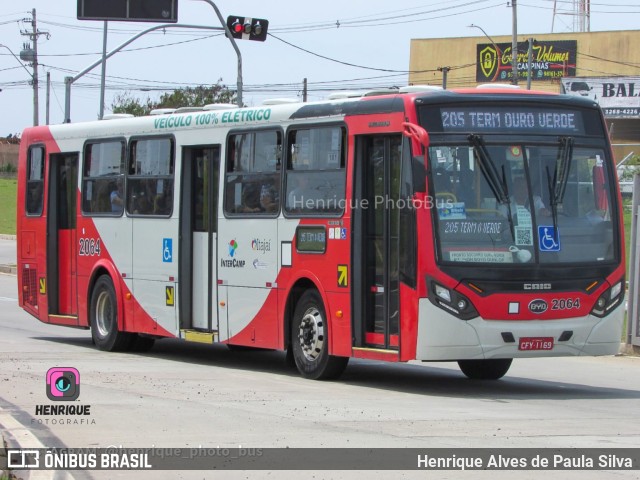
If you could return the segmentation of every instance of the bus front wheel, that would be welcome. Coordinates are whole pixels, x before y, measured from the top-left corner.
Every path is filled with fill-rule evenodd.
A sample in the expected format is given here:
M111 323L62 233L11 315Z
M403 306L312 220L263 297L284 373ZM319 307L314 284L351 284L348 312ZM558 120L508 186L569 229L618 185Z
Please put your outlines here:
M291 341L296 367L303 377L311 379L330 379L339 377L347 366L349 358L329 355L328 348L328 332L325 312L322 300L318 292L314 290L307 290L297 302L292 323L292 330Z
M111 280L107 275L102 275L96 282L91 296L90 317L92 337L95 344L100 350L109 351L120 351L128 349L134 339L133 334L118 330L118 308L114 286Z
M461 360L457 362L462 372L469 378L475 380L495 380L499 379L505 375L509 369L513 359L484 359L482 360Z

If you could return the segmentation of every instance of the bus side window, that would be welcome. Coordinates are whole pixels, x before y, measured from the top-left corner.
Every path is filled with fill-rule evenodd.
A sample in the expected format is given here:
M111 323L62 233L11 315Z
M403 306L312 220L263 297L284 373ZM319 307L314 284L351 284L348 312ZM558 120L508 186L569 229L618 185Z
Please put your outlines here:
M112 140L88 142L85 146L84 155L82 190L82 213L89 215L109 215L118 216L122 215L122 192L118 193L118 189L121 189L124 181L125 144L123 140ZM121 201L116 200L118 195Z
M273 216L278 213L280 206L280 172L282 149L282 137L280 131L258 131L231 135L228 140L224 205L225 213L232 216L241 215L262 215Z
M174 173L174 142L172 138L166 137L134 139L130 144L130 157L127 181L127 212L135 216L171 216L173 207Z
M285 213L296 216L304 214L337 216L343 212L344 207L346 180L346 133L343 127L337 126L307 128L290 131L288 135L287 149L288 153L287 166L285 178L286 192Z
M28 154L27 177L26 211L27 215L41 215L43 210L44 188L44 158L45 152L44 147L40 146L30 147Z

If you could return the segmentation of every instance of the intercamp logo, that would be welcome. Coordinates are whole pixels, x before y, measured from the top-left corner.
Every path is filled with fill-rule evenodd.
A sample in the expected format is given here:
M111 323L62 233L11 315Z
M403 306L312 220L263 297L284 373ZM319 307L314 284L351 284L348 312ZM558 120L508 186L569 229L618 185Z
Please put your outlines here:
M232 257L234 257L236 249L238 248L238 244L234 239L230 241L229 246L229 255Z

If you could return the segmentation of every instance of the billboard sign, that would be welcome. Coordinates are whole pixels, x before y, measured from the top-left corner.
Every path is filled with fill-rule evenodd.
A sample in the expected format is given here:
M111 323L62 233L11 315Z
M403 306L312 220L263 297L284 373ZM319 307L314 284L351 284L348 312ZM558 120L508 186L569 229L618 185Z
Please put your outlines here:
M93 20L116 21L172 23L178 22L178 0L77 0L77 16L78 20Z
M563 78L561 82L563 93L590 98L599 103L606 117L611 118L640 118L640 77L585 77Z
M532 81L549 81L567 76L574 76L576 72L576 63L577 41L573 40L566 40L562 41L536 41L533 46L532 67ZM476 81L480 83L497 82L511 82L513 74L512 67L512 43L484 43L477 44L476 67ZM519 80L526 80L528 65L528 42L519 42L518 47L517 67Z

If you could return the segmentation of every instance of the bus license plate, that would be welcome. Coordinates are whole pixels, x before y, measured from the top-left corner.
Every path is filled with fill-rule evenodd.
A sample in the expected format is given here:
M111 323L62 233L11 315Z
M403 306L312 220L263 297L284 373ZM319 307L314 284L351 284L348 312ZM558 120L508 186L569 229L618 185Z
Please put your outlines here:
M554 341L553 337L521 337L519 340L519 350L523 351L536 350L552 350L554 345Z

